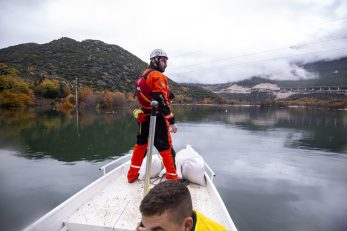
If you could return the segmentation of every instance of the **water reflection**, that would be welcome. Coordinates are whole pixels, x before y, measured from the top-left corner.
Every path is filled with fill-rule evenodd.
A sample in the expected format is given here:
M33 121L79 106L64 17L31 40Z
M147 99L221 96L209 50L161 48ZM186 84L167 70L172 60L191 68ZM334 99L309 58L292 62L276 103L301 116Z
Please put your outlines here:
M48 111L40 112L32 110L24 111L4 111L1 113L0 120L1 129L0 134L0 149L16 150L22 156L35 159L42 158L46 156L62 161L70 162L80 160L102 160L111 156L119 155L128 151L133 144L137 128L128 110L121 109L113 114L83 114L79 115L78 127L74 114L66 114L53 111Z
M276 129L288 129L288 138L286 142L286 147L309 149L321 149L336 152L347 153L347 148L346 144L347 140L347 111L323 110L317 110L300 108L278 109L273 109L267 108L263 109L255 107L227 107L205 106L194 107L188 106L175 106L176 117L183 122L203 122L224 123L233 125L239 128L254 132L261 132Z
M289 135L291 140L299 140L310 135L303 131L292 129L272 129L255 131L241 129L237 126L227 124L201 123L192 123L186 122L181 124L179 134L175 135L176 146L181 147L189 143L201 154L217 175L214 181L227 207L239 230L255 230L259 231L280 230L334 230L339 231L346 230L347 226L345 219L347 212L347 187L346 182L347 171L345 167L347 163L347 156L334 152L329 152L318 148L300 149L287 146Z
M26 158L40 158L48 156L58 160L69 162L80 160L102 160L112 156L128 152L134 143L137 130L137 125L131 114L131 109L120 109L113 114L106 114L86 113L80 114L77 121L75 113L59 113L55 111L37 111L33 110L19 111L1 111L0 118L1 129L0 134L0 148L14 150ZM251 132L264 132L279 129L287 129L286 147L308 149L320 149L334 152L347 153L347 115L347 111L309 110L295 108L289 109L261 109L253 107L228 107L206 106L175 106L174 111L178 122L226 124Z

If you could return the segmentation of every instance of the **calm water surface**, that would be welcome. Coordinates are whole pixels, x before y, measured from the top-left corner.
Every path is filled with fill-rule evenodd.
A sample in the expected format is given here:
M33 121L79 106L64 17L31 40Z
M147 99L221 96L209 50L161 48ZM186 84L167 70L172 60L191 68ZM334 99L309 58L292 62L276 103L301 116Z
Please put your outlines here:
M280 109L276 110L238 107L184 106L175 106L174 111L177 118L179 130L172 138L177 151L189 144L200 153L216 173L215 183L238 229L242 231L253 230L267 231L278 230L294 230L313 231L320 230L343 231L347 229L347 111L291 109ZM21 111L0 111L0 230L19 230L25 227L100 176L99 167L109 162L115 157L127 153L133 146L137 128L129 109L119 109L115 114L81 114L77 122L75 114L63 114L55 112Z

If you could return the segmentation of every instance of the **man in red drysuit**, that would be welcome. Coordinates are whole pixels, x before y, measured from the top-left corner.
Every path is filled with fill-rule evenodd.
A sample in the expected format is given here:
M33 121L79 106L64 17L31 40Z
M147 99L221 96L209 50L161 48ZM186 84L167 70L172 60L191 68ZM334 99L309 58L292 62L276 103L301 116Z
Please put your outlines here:
M154 145L159 152L163 160L164 165L166 169L166 178L170 180L178 180L175 165L175 152L172 146L172 141L170 131L174 133L177 132L177 128L174 116L171 110L169 100L174 97L168 85L168 78L163 73L167 66L168 55L161 49L155 49L150 55L150 63L147 69L145 70L136 83L136 94L142 110L142 113L135 113L138 120L139 130L137 137L137 141L134 147L134 151L132 156L130 168L127 175L129 184L133 182L138 178L140 168L146 153L148 144L150 113L151 109L150 102L154 100L158 101L158 109L154 140Z

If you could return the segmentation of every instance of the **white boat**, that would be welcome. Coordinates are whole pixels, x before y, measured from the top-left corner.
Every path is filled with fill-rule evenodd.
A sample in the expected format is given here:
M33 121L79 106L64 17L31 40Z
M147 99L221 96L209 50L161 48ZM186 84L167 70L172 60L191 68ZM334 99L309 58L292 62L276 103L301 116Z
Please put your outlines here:
M36 230L63 231L95 231L103 230L106 231L120 231L135 230L136 225L141 219L141 215L139 210L139 206L144 194L144 180L138 180L131 184L128 183L126 175L129 168L131 155L130 153L102 167L104 175L71 197L25 229L28 231ZM215 174L205 162L205 171L204 176L207 184L204 186L189 182L187 186L191 192L193 203L193 208L225 226L228 230L233 231L237 230L220 196L213 183L213 178ZM150 179L150 188L165 178L159 177ZM105 169L118 164L119 166L107 173Z

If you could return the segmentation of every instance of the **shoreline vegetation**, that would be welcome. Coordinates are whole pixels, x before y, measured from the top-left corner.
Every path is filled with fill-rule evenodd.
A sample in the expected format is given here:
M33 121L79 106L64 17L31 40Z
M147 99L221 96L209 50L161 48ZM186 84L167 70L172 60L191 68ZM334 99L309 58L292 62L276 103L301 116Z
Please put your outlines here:
M137 103L133 92L124 92L105 90L101 91L97 91L91 88L82 85L78 86L77 80L70 83L63 80L48 78L43 75L33 80L25 80L18 75L16 69L0 63L0 108L6 108L10 109L17 108L36 107L61 111L71 111L78 105L78 111L96 111L111 112L119 107L126 107L135 108ZM332 109L347 109L347 99L321 99L310 97L304 97L296 99L256 99L251 102L220 98L216 102L208 98L196 100L190 98L191 102L185 102L182 95L177 95L172 104L185 105L189 104L196 105L232 105L270 107L277 107L281 108L290 107L327 108ZM76 102L76 91L78 100Z

